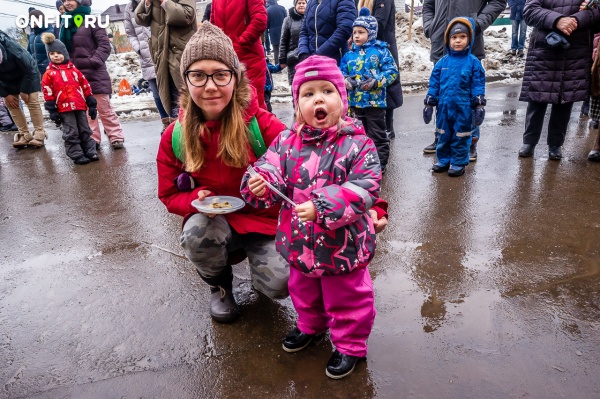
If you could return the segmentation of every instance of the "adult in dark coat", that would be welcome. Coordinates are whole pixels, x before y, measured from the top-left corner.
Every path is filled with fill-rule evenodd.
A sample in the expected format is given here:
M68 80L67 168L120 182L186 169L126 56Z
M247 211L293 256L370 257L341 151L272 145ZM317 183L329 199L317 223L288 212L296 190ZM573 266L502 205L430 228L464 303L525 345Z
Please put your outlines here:
M27 146L36 147L43 146L46 135L43 124L43 118L40 101L41 84L40 75L35 61L30 54L15 41L0 30L0 95L4 100L6 106L19 131L14 138L13 147L18 148ZM34 135L30 133L25 115L19 104L19 98L27 105L34 128Z
M289 9L288 16L284 19L281 36L278 62L283 69L287 66L289 84L291 85L295 74L295 66L299 63L298 54L298 46L299 38L307 2L306 0L294 0L294 7Z
M277 0L267 0L266 6L268 19L267 22L267 29L271 45L272 43L274 54L274 63L277 64L279 59L279 48L282 29L283 22L287 15L286 9L277 3Z
M209 3L206 7L204 11L203 17L201 22L208 21L210 21L210 16L212 7L212 3Z
M444 41L444 36L448 24L454 17L465 16L475 19L476 29L474 44L471 49L471 53L481 60L485 57L483 33L506 8L507 0L423 0L423 23L425 36L431 40L430 59L434 64L445 55L446 49ZM480 130L477 126L472 135L472 142L468 158L472 162L477 160L477 145L480 135ZM435 153L437 144L437 134L434 142L423 149L424 153Z
M358 11L363 7L367 7L376 19L378 24L377 40L386 42L399 71L399 61L397 45L395 34L396 26L395 16L396 12L395 4L394 0L355 0ZM400 73L397 78L386 90L386 101L387 105L386 114L386 129L389 139L395 138L394 123L394 109L399 108L403 103L403 97L400 77Z
M580 11L581 0L528 0L524 9L524 17L527 25L534 27L530 40L526 61L520 100L528 102L523 140L523 145L519 152L519 157L531 157L540 138L548 103L552 104L548 126L547 143L549 147L549 158L557 160L562 158L562 146L564 142L573 103L585 100L590 86L593 46L593 29L597 30L600 23L600 9ZM570 47L561 46L551 47L551 42L546 39L550 31L561 35Z
M45 16L40 10L32 10L29 14L30 18L33 17L37 20L41 19L42 24L35 24L29 37L27 50L33 57L37 64L40 75L44 75L49 62L45 45L41 39L41 35L46 32L54 33L54 27L50 26L44 28L45 22Z
M357 17L357 11L353 0L312 0L308 2L300 36L298 49L299 57L301 61L314 54L326 56L333 58L339 63L343 54L348 50L348 41L352 32L352 25Z

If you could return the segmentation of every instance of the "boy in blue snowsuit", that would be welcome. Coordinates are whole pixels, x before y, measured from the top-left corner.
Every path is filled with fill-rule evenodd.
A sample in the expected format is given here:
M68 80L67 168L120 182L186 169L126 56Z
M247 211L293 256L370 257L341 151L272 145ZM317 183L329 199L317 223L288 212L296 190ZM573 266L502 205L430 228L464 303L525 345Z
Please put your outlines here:
M279 64L273 65L270 61L268 57L266 57L266 62L267 66L266 73L266 79L264 88L264 92L265 102L267 106L267 110L272 113L272 106L270 102L271 96L272 91L274 86L274 82L272 77L272 73L279 73L282 69Z
M448 176L461 176L469 162L469 150L471 143L473 130L482 123L485 115L485 72L481 63L471 52L475 34L475 23L472 18L462 17L457 17L450 22L446 30L444 38L447 51L446 55L436 63L430 77L429 89L424 102L423 118L427 125L431 120L433 113L433 107L437 107L436 118L436 131L439 135L436 151L437 162L432 167L433 172L438 173L448 171Z
M395 62L388 48L388 43L376 40L378 25L377 20L370 13L368 8L364 7L360 11L359 16L353 24L352 47L342 58L340 68L345 78L349 106L354 116L362 122L368 137L372 139L376 147L380 161L382 173L384 173L388 162L390 145L386 130L386 87L392 84L398 77L399 73Z

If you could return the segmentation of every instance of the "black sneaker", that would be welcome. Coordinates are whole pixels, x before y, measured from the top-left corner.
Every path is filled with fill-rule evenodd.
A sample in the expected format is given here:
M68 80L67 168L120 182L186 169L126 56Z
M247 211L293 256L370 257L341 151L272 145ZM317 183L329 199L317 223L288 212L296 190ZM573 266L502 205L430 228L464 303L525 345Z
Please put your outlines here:
M359 360L364 359L356 356L346 355L341 353L336 350L332 355L329 360L326 367L326 375L333 379L340 379L350 374L354 369L356 365Z
M289 353L297 352L307 347L317 335L306 334L302 332L296 327L287 334L283 341L282 346L284 350Z
M450 166L448 165L442 165L438 163L437 163L432 166L432 171L435 173L440 173L444 172L448 170Z
M99 161L99 156L96 154L92 155L87 155L87 157L90 161L91 162Z
M0 131L6 132L7 131L18 131L18 130L17 126L13 123L9 125L3 125L0 129Z
M448 171L448 176L454 177L458 177L463 175L465 172L465 167L463 166L459 166L451 165Z
M549 146L549 159L554 160L558 160L562 159L562 154L561 147L559 146Z
M82 165L90 163L90 159L85 156L81 156L73 160L74 163L78 165Z
M427 154L433 153L437 152L436 151L438 140L438 138L436 137L433 143L427 146L423 149L423 152Z
M389 139L391 140L395 139L396 135L394 130L390 130L392 131L386 131L386 133Z
M471 144L469 151L469 161L473 162L477 161L477 142L475 142Z

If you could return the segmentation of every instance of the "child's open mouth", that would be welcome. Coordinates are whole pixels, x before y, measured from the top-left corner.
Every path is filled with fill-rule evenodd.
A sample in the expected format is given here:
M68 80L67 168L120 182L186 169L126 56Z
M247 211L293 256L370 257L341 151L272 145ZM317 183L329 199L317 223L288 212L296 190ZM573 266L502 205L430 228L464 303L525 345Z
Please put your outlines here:
M327 113L324 108L320 108L316 109L314 114L317 121L318 122L322 122L326 120L328 114Z

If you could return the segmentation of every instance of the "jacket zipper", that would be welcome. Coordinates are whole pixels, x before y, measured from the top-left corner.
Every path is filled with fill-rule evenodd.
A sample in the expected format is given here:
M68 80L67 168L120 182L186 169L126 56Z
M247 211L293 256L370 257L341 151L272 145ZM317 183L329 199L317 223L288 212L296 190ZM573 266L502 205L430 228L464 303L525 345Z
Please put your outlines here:
M318 48L318 34L317 25L318 17L317 19L318 8L320 7L321 3L322 0L318 0L318 4L315 10L315 53L317 52Z

